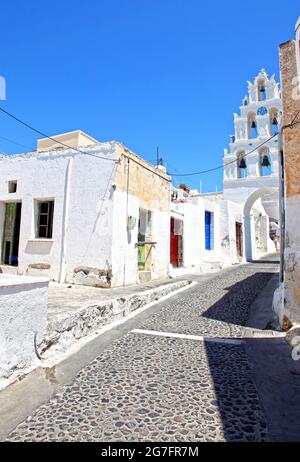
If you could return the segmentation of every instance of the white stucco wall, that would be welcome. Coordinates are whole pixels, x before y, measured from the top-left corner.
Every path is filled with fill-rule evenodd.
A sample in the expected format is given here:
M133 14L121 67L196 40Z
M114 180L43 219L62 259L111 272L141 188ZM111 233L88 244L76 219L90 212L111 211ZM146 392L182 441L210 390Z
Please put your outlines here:
M129 285L138 283L137 267L138 265L137 249L136 245L138 238L139 201L137 197L128 194L128 215L133 217L137 220L134 227L131 231L127 231L127 193L117 189L114 193L113 214L113 218L114 226L112 232L112 270L113 274L112 285L115 286Z
M153 239L156 243L153 249L153 280L161 277L163 278L167 276L169 271L170 251L170 213L157 210L153 212Z
M22 202L18 274L42 275L61 282L67 281L71 283L74 268L83 265L93 266L100 268L111 265L112 221L112 206L113 194L112 185L115 162L94 157L115 158L115 143L103 143L85 149L86 154L82 154L66 149L42 153L33 153L25 155L7 156L0 156L0 212L1 248L2 238L5 202ZM35 200L54 199L53 239L36 239L35 233L36 219L36 209ZM30 269L29 264L45 263L50 265L50 270L42 270ZM8 184L9 180L17 180L17 193L8 193Z
M171 203L171 215L175 218L183 220L183 266L187 268L198 267L207 262L218 262L220 259L220 233L219 224L220 216L218 199L210 198L203 196L196 196L183 203ZM209 251L205 249L205 211L213 212L213 241L214 245L212 250Z
M140 199L136 196L129 194L127 199L127 193L116 188L114 193L113 214L112 251L112 270L113 274L112 285L117 286L135 284L139 282L138 275L138 251L136 244L138 241L138 230L139 212L141 205ZM152 240L157 243L152 247L151 256L152 261L151 274L152 279L156 279L162 277L166 277L168 273L170 246L170 217L169 213L159 211L157 206L154 202L153 207L148 209L152 212ZM127 201L128 199L128 216L134 217L136 221L134 228L127 232Z
M268 177L251 178L239 179L235 179L224 181L224 199L243 204L245 204L248 199L251 195L259 190L261 190L263 194L267 192L267 190L273 191L278 193L279 187L279 181L278 176L266 176Z
M101 269L109 269L112 265L112 238L114 190L112 186L114 179L115 163L93 157L86 158L85 155L78 155L73 159L69 192L69 202L66 212L66 238L62 261L62 280L72 281L74 269L79 266L86 266ZM114 146L108 143L99 148L94 148L91 152L105 157L114 158Z
M202 242L203 228L201 225L201 211L198 206L198 205L188 201L187 203L171 204L171 216L176 219L183 221L183 267L188 268L199 266L201 262L202 248Z
M226 200L222 200L220 204L220 250L221 258L222 262L230 264L238 263L241 259L237 256L236 237L236 223L242 223L242 230L243 228L243 207L241 204ZM244 235L243 237L243 244L244 242ZM244 260L244 253L242 260Z
M201 248L203 249L202 253L202 257L204 261L214 261L216 262L220 260L220 211L219 202L209 198L198 198L198 205L201 211L201 227L204 231L202 235L202 243ZM214 235L213 240L214 244L212 250L205 250L205 211L212 212L213 216L214 224L213 222L214 230Z
M1 360L0 365L0 389L4 388L18 377L30 371L39 365L39 361L35 352L35 342L37 348L41 343L46 332L47 306L48 280L43 278L35 278L15 276L8 276L0 275L0 356Z

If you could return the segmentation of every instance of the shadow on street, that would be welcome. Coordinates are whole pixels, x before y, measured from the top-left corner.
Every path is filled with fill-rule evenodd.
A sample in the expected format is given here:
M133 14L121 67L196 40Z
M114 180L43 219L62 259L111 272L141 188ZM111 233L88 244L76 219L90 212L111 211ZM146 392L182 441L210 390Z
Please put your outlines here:
M241 281L240 281L229 287L225 288L228 292L219 300L206 311L202 315L203 317L241 326L245 326L249 316L251 305L257 296L266 285L274 274L270 272L258 272ZM251 326L255 328L260 326ZM246 292L247 296L243 296Z

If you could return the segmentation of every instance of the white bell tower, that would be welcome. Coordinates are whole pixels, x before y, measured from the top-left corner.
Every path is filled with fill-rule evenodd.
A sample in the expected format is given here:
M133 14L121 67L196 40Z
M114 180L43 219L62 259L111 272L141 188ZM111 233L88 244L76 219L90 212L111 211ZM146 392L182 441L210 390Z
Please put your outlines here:
M265 70L263 68L254 81L254 83L248 82L248 93L243 100L243 104L240 108L240 114L234 113L234 127L235 133L230 138L230 149L224 151L224 193L228 192L231 195L229 190L247 186L246 184L252 187L255 185L255 180L259 185L263 181L267 184L274 183L269 177L274 179L278 177L278 137L276 136L269 141L269 138L278 133L279 127L281 108L281 102L279 86L274 77L269 78Z
M255 239L251 230L253 226L252 219L253 213L252 206L260 200L260 209L272 220L279 220L278 193L279 188L278 139L279 125L282 105L279 84L275 81L275 76L270 77L263 68L252 82L248 81L248 94L243 98L239 113L234 113L234 134L230 138L229 150L224 149L224 175L223 182L224 198L242 204L244 208L244 227L246 260L251 260L253 254L251 240Z

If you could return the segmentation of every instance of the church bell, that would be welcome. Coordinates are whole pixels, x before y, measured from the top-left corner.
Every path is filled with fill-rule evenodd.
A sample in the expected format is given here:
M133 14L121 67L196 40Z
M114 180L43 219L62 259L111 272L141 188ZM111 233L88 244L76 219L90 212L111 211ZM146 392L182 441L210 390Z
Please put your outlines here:
M264 155L262 163L263 168L264 167L270 167L271 165L269 158L267 155Z
M246 169L247 167L246 162L244 158L242 158L239 164L239 168L242 169Z

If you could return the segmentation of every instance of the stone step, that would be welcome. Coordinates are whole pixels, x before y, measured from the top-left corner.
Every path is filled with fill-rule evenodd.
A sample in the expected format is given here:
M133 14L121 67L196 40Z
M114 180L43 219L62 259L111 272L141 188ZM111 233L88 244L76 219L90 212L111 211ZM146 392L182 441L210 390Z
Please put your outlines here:
M152 277L152 275L151 271L140 271L138 272L139 282L141 284L143 284L151 281Z
M12 274L17 275L18 273L18 267L16 266L4 265L0 265L0 273L7 274Z

